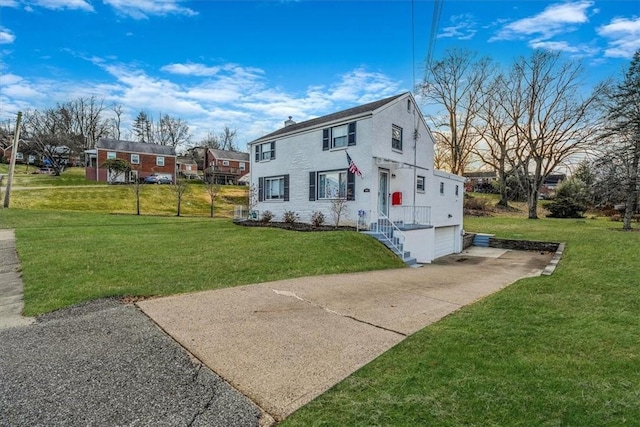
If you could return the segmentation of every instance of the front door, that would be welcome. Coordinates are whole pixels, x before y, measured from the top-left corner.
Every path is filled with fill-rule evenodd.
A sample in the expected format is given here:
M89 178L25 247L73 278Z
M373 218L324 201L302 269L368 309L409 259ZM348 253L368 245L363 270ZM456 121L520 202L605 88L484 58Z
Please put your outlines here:
M379 176L378 199L378 211L388 217L389 211L389 172L386 170L379 170Z

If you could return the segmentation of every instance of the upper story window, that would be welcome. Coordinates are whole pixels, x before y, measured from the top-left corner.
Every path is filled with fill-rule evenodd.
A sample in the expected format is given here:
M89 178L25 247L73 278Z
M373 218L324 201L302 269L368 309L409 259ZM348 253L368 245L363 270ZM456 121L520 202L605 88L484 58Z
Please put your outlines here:
M140 164L140 158L139 154L131 154L130 159L131 164Z
M255 146L255 161L258 162L263 161L267 161L275 159L276 153L275 142L276 141L272 142L261 144Z
M165 158L161 156L157 156L159 157L156 157L156 165L159 166L165 166Z
M323 150L333 149L356 145L356 122L352 122L347 124L337 126L330 128L323 129Z
M440 195L444 195L444 182L440 182Z
M401 127L394 125L392 127L392 149L402 151L402 137L403 131Z
M456 185L455 188L455 196L459 196L459 185Z
M116 159L116 152L107 152L107 159Z
M239 165L239 169L241 170L245 170L246 168L245 162L240 162Z
M223 160L222 164L224 165L222 166L229 166L229 161L227 160Z
M425 191L425 177L423 176L417 176L416 185L416 190L419 192L424 193Z

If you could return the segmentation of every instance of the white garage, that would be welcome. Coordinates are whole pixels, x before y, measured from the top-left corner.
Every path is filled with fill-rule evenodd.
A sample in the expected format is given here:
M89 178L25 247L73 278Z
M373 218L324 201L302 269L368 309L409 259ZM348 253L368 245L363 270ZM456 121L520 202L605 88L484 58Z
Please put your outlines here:
M447 255L457 252L456 249L456 226L448 226L444 227L435 227L434 252L434 258L438 258Z

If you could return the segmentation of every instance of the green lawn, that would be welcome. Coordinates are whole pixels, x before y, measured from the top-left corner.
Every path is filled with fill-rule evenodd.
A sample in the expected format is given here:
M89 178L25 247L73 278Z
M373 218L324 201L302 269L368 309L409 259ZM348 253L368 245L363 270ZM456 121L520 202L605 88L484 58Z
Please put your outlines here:
M640 232L621 233L619 223L602 220L533 220L502 218L467 218L465 228L473 231L494 233L501 237L568 242L564 258L552 276L525 279L416 333L285 420L283 426L605 426L640 425Z
M0 210L0 228L15 228L22 268L26 315L35 315L96 298L121 295L145 296L174 294L303 276L403 267L403 263L382 245L365 235L343 231L310 233L289 231L271 228L254 228L237 226L227 219L159 217L63 211L40 211L11 208Z

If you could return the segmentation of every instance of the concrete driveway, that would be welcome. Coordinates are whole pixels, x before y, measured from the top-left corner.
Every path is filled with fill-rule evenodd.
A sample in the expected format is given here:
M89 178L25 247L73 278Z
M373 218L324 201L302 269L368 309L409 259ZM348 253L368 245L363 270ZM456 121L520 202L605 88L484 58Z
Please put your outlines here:
M461 254L444 258L418 269L403 269L302 278L141 301L137 305L163 329L207 366L252 400L277 420L281 420L387 350L415 332L464 306L495 292L523 277L539 275L552 258L552 254L483 248L472 248Z

